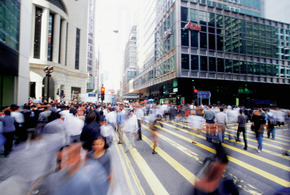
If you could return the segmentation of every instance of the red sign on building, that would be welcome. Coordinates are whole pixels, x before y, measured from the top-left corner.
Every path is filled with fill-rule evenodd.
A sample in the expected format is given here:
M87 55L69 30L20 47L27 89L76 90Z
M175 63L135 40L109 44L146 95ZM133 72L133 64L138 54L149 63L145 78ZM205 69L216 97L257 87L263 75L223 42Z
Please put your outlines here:
M197 24L190 22L188 22L184 27L183 29L188 29L200 31L201 30L201 26Z

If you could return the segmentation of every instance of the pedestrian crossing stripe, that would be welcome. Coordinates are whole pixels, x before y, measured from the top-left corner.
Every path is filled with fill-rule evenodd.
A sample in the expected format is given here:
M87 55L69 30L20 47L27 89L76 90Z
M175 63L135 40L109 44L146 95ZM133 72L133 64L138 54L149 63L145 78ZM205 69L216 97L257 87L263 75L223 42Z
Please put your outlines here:
M289 167L284 165L271 160L265 158L245 151L229 145L224 143L223 144L224 147L237 152L248 156L253 158L267 163L271 165L275 166L284 170L289 171ZM193 132L189 132L178 127L174 127L186 133L194 135L194 133ZM205 139L205 137L200 135L195 134L195 136L196 136L202 139ZM167 125L171 126L172 125L166 124ZM163 124L165 124L164 122ZM161 128L160 126L159 128Z
M196 179L199 179L196 176L183 166L177 161L169 155L163 150L159 147L158 147L156 151L157 151L159 156L161 157L168 163L178 172L188 181L192 184L193 184ZM144 135L142 135L142 140L143 140L152 148L153 148L152 143L152 141ZM148 128L147 126L146 128ZM144 128L144 125L143 126Z
M129 151L135 162L139 168L143 175L150 187L154 194L165 194L163 195L169 194L166 190L162 184L156 176L152 170L140 154L135 148L133 148L129 150Z
M164 140L169 143L176 148L182 151L187 155L192 158L193 158L197 161L201 163L203 163L200 159L198 155L199 154L197 154L190 150L184 147L172 140L159 133L158 136L159 137L163 139ZM150 131L148 126L144 125L141 126L143 127L149 131Z
M233 157L228 156L229 161L233 162L234 163L259 175L281 185L285 187L290 187L290 182L287 181L263 170L255 167L249 164L239 160ZM159 129L161 129L186 141L191 142L191 139L188 138L184 136L178 134L160 126L156 125ZM200 147L206 150L215 154L216 152L215 150L205 145L198 143L194 146L196 146ZM175 128L179 129L184 132L189 133L184 130L180 128L176 127L173 128ZM197 135L195 135L203 139L205 139L203 136ZM173 127L172 125L166 124L167 125ZM160 122L163 124L165 124L166 123Z
M143 187L141 185L139 180L131 163L131 162L128 157L126 153L125 152L123 147L120 147L121 150L124 158L127 164L128 168L129 169L132 176L134 180L136 185L137 185L138 189L141 194L145 194ZM126 138L124 139L127 139L126 134L125 134L122 136ZM114 132L116 137L118 137L117 133L115 132ZM115 145L119 145L117 144L115 143Z
M290 160L290 157L288 156L283 156L279 153L277 153L273 151L265 149L263 149L263 152L266 152L272 155L276 155L275 156L289 160ZM254 146L248 143L248 147L253 148L257 148L257 146ZM196 130L194 128L186 126L189 127L188 128ZM181 124L177 123L175 124L177 124L181 126L182 126ZM247 140L251 140L252 139L247 138ZM175 127L173 128L179 128L177 127L173 126ZM205 131L201 131L204 133L205 133ZM252 141L256 142L256 140L254 140ZM237 144L241 144L243 143L239 143ZM168 124L167 124L167 125L171 126ZM198 134L193 134L196 135ZM172 121L171 123L173 123ZM182 128L181 130L183 130ZM264 142L263 144L265 144ZM271 144L270 146L272 146ZM282 148L281 150L283 150Z
M193 158L200 163L203 164L203 160L202 162L200 158L199 158L197 154L175 142L169 138L159 133L158 136L162 139L178 149L182 152L188 156ZM243 190L249 193L250 194L260 194L257 189L253 186L249 184L247 184L243 181L239 181L239 183L238 187L243 188ZM150 131L148 127L144 125L142 125L143 129ZM228 175L232 175L232 176L234 175L230 174ZM157 149L160 150L160 148ZM163 159L166 160L168 159ZM237 179L236 180L237 182Z
M279 144L286 145L288 146L289 144L290 143L278 142ZM226 130L230 130L232 132L236 133L237 131L233 129L229 128ZM256 139L254 139L247 137L247 140L256 141ZM247 135L251 135L250 136L255 138L255 135L248 133L247 134ZM271 142L275 142L275 141L270 139L269 141ZM282 147L276 146L279 147L278 149L282 149L281 148ZM277 138L277 135L275 139L278 139L280 138ZM264 143L267 145L268 145L268 143ZM233 135L232 133L231 135ZM273 146L275 146L274 144Z
M126 181L127 184L131 193L129 194L135 194L134 191L134 187L133 189L132 183L127 170L125 164L124 159L122 157L119 147L115 146L115 142L114 145L116 148L116 150L117 152L121 163L122 169L123 170Z

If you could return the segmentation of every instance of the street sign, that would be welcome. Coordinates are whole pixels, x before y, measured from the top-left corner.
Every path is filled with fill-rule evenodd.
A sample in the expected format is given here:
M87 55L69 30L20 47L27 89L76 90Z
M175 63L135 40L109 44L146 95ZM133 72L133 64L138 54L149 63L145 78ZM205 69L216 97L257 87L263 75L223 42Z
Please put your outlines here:
M209 91L197 91L197 95L202 99L209 99L211 96L211 92Z

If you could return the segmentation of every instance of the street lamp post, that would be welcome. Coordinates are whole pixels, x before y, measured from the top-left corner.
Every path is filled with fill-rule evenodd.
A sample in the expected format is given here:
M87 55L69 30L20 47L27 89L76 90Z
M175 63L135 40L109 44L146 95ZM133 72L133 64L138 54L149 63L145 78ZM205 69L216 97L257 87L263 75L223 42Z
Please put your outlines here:
M44 71L46 73L47 81L47 95L46 99L48 103L49 101L49 79L51 75L51 74L54 70L54 67L53 66L47 67L49 66L45 66Z

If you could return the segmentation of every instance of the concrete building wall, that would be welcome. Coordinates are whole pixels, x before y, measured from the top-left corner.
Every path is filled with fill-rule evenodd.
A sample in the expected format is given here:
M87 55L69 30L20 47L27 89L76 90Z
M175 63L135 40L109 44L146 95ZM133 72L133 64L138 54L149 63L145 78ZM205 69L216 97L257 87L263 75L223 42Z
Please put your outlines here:
M21 1L20 20L19 47L19 72L17 84L17 103L18 105L22 105L28 101L29 94L29 65L30 47L31 41L30 43L31 28L32 4L31 0Z
M35 95L37 99L42 96L43 80L45 76L44 67L47 66L54 66L54 71L51 75L51 77L54 82L54 88L50 95L56 99L60 99L60 97L56 95L56 90L59 89L64 90L64 94L66 94L65 100L71 100L72 87L81 88L82 93L86 92L87 66L87 56L88 49L87 45L88 37L88 18L89 0L81 1L77 1L65 0L61 1L66 9L65 11L45 0L32 0L31 29L30 27L32 36L31 41L32 46L30 56L30 82L35 82ZM35 11L36 7L40 7L43 11L42 13L41 36L40 59L34 58L34 49L33 45L35 40L34 35L35 31ZM53 58L51 61L47 59L47 46L49 22L48 19L50 13L54 13ZM76 33L77 29L80 29L79 52L79 64L77 69L75 64L76 54Z

